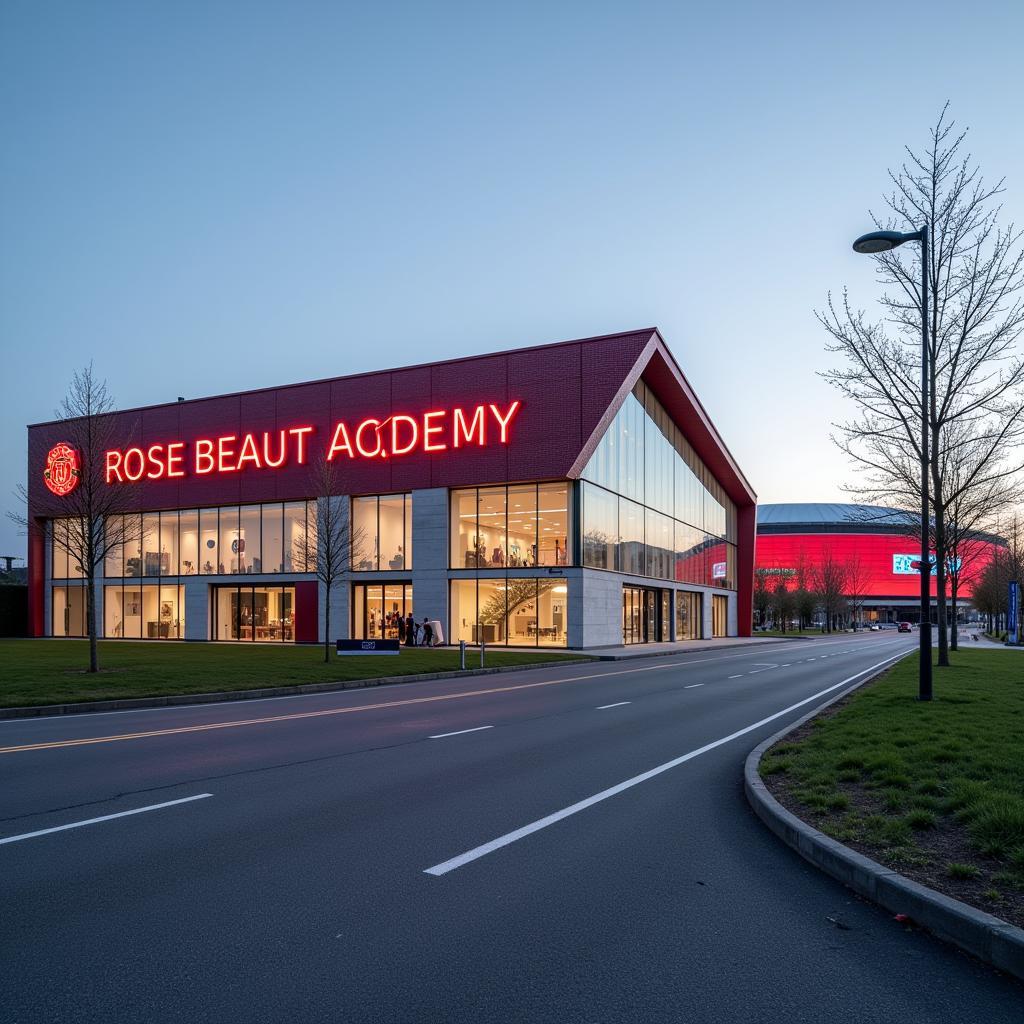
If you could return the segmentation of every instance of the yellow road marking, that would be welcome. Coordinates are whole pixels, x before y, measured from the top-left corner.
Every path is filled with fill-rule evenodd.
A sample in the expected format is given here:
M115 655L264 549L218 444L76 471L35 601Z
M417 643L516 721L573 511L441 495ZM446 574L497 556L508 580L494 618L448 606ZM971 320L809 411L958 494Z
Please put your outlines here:
M648 671L663 670L668 666L661 665L572 677L448 694L384 702L373 704L271 716L260 718L220 722L123 734L46 742L16 746L0 747L0 754L5 754L72 747L240 727L353 713L450 700L549 686L594 678Z
M477 696L544 687L598 678L652 671L663 671L677 666L660 664L652 666L586 674L578 676L455 693L384 702L374 704L296 713L241 720L221 722L131 733L0 747L0 754L6 754L73 747L249 726L254 726L286 721L290 721L468 698ZM724 661L759 655L758 651L719 658L694 659L677 667L685 668L699 663Z

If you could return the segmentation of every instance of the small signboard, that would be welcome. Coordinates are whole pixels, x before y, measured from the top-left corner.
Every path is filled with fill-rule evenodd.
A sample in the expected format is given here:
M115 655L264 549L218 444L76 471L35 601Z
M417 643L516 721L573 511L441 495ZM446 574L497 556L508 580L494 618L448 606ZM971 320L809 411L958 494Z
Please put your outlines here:
M1020 631L1020 586L1018 581L1011 581L1009 585L1008 602L1008 643L1015 645L1019 643Z
M400 655L400 644L398 639L339 639L336 642L336 654L341 655Z

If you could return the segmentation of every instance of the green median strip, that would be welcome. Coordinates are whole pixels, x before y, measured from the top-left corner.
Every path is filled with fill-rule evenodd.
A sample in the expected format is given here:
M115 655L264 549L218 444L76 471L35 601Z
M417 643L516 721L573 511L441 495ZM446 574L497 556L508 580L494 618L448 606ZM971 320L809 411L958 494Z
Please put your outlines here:
M787 808L826 834L906 876L1020 926L1024 926L1024 661L1017 652L968 650L952 653L952 667L935 671L935 701L917 702L917 659L905 658L881 679L832 708L771 749L762 760L760 771L773 795Z
M44 640L1 640L0 645L0 708L182 695L318 683L326 683L459 670L459 652L453 648L405 649L397 656L331 656L330 664L323 663L323 647L258 644L200 644L116 641L99 643L101 673L88 675L88 646L82 641ZM484 664L490 668L565 661L566 654L541 650L521 651L487 649ZM467 650L467 668L479 668L479 650Z

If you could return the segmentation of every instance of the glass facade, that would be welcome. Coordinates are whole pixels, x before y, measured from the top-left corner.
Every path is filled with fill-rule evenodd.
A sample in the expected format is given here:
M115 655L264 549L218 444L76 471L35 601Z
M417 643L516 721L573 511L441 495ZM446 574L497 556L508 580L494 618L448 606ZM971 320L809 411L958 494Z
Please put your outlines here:
M450 510L450 564L453 569L508 569L573 565L570 524L569 485L564 482L474 488L452 491Z
M639 382L617 413L582 474L582 545L584 566L725 589L736 589L736 509L645 383Z
M567 646L567 631L569 584L563 579L543 579L511 576L503 579L459 579L451 581L450 607L451 641L457 644L461 639L471 644L518 646Z
M712 636L716 638L727 636L728 599L722 595L714 595L712 599Z
M357 571L389 570L404 571L412 569L412 497L410 493L401 494L357 497L352 499L351 508L352 540L352 570Z
M143 584L126 580L121 584L104 586L102 635L107 638L150 639L170 640L184 638L184 587L176 584Z
M295 638L295 587L257 586L214 586L213 615L213 639L260 642L292 642Z
M167 511L113 518L107 525L107 548L103 574L108 578L150 578L232 574L273 574L315 571L315 547L309 542L315 537L316 501L292 502Z

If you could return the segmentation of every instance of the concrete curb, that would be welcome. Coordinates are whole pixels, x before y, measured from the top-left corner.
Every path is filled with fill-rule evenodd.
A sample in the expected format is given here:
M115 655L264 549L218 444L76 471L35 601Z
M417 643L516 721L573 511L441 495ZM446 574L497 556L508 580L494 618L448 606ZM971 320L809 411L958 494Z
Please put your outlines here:
M590 658L568 658L532 664L446 671L321 683L146 698L136 698L8 708L0 709L0 720L32 718L101 712L183 706L323 693L385 685L411 683L447 679L456 679L531 670L555 666L588 664L595 660Z
M782 806L768 790L759 773L759 764L766 751L830 705L879 676L888 666L847 689L755 747L746 758L744 770L744 787L749 804L765 825L806 860L855 891L893 913L903 914L938 937L959 947L1002 971L1024 981L1024 931L1000 919L913 881L854 851L809 825Z

